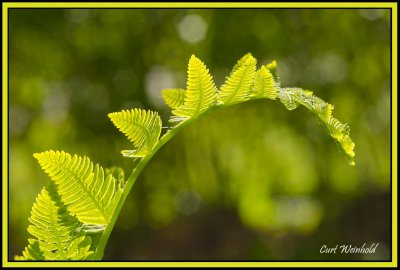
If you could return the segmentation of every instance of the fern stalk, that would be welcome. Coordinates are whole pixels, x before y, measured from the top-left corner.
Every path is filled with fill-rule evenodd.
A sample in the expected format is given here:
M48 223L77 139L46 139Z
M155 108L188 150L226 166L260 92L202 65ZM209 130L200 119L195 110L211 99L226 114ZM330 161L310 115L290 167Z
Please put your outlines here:
M180 123L170 130L156 143L154 147L146 156L141 159L132 172L128 178L119 202L116 207L114 212L110 219L110 221L105 230L99 242L93 259L96 260L101 260L104 254L104 250L106 246L111 233L124 203L127 197L135 183L137 178L141 172L147 164L163 145L165 144L182 130L182 129L196 120L195 118L190 118ZM201 115L203 115L213 110L213 108Z
M110 221L103 233L96 250L93 259L96 260L101 260L104 254L104 250L106 246L116 221L127 197L134 185L137 179L141 172L148 163L152 158L158 151L164 145L171 139L178 134L187 126L194 122L199 118L189 118L186 120L181 122L177 125L169 130L155 145L151 151L144 157L142 158L133 170L127 180L122 193L120 201L116 207L114 212L110 219ZM231 106L238 105L236 104L227 104L223 105L217 105L208 109L198 116L202 117L214 111ZM254 100L265 99L265 97L251 97L247 100Z

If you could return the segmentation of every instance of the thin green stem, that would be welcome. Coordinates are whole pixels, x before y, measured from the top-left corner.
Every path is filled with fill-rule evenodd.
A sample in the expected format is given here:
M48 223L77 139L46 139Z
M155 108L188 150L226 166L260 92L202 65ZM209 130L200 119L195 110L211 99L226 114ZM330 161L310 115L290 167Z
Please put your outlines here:
M151 151L145 156L144 156L133 170L131 174L127 180L122 194L118 204L111 218L109 223L104 231L98 244L94 255L93 260L101 260L104 254L104 250L117 219L119 215L123 205L130 191L135 183L137 178L141 172L147 164L157 152L160 148L181 131L182 129L198 119L198 118L216 110L237 104L236 102L231 104L223 105L217 105L210 108L206 111L196 117L190 118L180 123L173 128L168 131L155 145ZM264 98L265 97L252 97L248 99L239 103L252 100Z
M170 130L159 140L151 151L144 157L140 161L137 165L133 170L131 174L127 180L122 194L118 204L100 240L98 245L93 259L96 260L101 260L104 254L104 250L114 226L117 219L119 215L123 205L130 191L135 183L137 178L143 169L159 149L166 143L183 129L187 125L194 121L194 119L189 119L182 122L175 127Z

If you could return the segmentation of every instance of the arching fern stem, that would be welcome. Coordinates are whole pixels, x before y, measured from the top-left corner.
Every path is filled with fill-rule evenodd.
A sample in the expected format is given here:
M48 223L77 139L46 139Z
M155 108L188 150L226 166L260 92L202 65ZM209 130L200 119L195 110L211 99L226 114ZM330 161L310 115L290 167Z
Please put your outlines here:
M109 223L105 229L97 247L94 257L94 260L101 260L103 256L105 247L108 241L110 235L124 203L130 191L135 183L137 178L140 174L143 169L161 147L182 130L186 126L195 120L195 118L191 118L180 123L170 130L157 142L152 150L142 158L133 170L126 182L122 195L116 208L111 218Z
M124 187L123 192L120 199L118 204L111 218L109 223L106 227L100 240L98 244L94 255L93 260L101 260L104 254L104 250L107 244L109 238L125 201L132 188L141 172L147 164L163 145L165 144L182 130L200 117L217 110L230 106L236 105L237 103L232 104L218 104L211 107L199 115L198 116L189 118L173 127L164 135L161 138L154 146L153 149L140 160L128 178ZM249 97L246 101L261 99L267 99L264 97Z

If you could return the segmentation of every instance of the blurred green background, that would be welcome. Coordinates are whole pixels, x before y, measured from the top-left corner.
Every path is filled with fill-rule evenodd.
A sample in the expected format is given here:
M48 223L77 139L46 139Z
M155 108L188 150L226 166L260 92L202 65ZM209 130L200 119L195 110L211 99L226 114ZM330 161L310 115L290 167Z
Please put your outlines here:
M261 65L277 59L282 85L313 90L316 95L335 105L334 116L349 124L356 147L356 167L350 167L322 125L304 108L288 111L278 102L263 100L235 106L208 115L182 132L160 151L142 173L127 200L110 239L105 258L111 260L193 259L198 260L384 260L390 258L390 23L390 11L381 9L10 9L9 14L9 103L10 183L9 248L10 258L21 252L29 236L26 230L32 204L41 187L50 181L31 154L51 149L85 155L104 166L122 166L127 177L135 164L120 155L120 150L133 148L127 139L114 128L107 113L137 107L160 111L165 127L170 113L161 98L160 89L185 86L187 63L192 53L203 60L210 70L217 85L221 85L236 61L247 52L251 52ZM374 254L320 254L320 247L349 244L361 246L380 243Z

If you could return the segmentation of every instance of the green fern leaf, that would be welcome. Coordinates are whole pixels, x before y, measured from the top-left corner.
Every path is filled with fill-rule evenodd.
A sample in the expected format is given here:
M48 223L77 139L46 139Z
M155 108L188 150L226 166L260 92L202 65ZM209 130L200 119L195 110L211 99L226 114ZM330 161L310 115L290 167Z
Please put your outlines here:
M256 59L250 55L249 55L244 63L228 77L221 89L218 93L218 102L226 105L241 102L245 100L249 97L251 89L250 88L256 69Z
M278 95L278 91L275 87L275 82L272 75L268 69L264 66L262 66L256 73L254 79L254 83L253 90L251 94L251 96L256 97L264 97L275 100Z
M125 178L123 169L115 166L114 167L108 168L105 169L105 173L107 176L111 174L112 178L116 180L115 193L110 203L109 207L107 207L106 211L106 215L110 217L111 217L114 212L114 211L118 204L123 192L123 189L125 185Z
M296 99L295 92L299 90L298 88L280 88L278 95L281 102L288 110L293 110L297 108L300 104L301 103L298 103Z
M345 135L349 134L350 129L348 126L348 125L342 123L337 119L332 117L328 122L328 129L330 133L332 136L333 137L339 140L341 140L344 136Z
M42 190L32 207L31 216L29 220L31 224L28 228L29 233L38 239L29 239L30 245L23 251L23 255L15 258L18 260L80 260L85 259L91 256L94 252L89 250L91 243L90 237L87 237L83 231L79 230L80 222L68 213L65 206L61 200L53 184Z
M296 102L304 106L316 114L325 122L329 120L331 118L334 107L333 105L326 102L320 98L315 96L312 91L304 90L297 88L297 90L293 93L295 96Z
M355 154L354 149L355 145L351 138L350 137L350 129L348 125L346 124L341 123L340 121L335 118L331 117L326 123L326 125L328 129L331 136L336 140L337 140L341 147L341 148L346 155L351 165L355 165L354 158Z
M251 53L248 53L245 55L237 61L237 62L234 66L230 74L231 75L233 73L242 66L243 66L246 61L250 58L253 57Z
M185 90L183 89L178 88L176 89L166 89L162 90L162 96L165 102L171 109L175 109L184 104L185 96Z
M178 107L171 112L176 116L171 118L172 121L179 120L177 121L183 120L187 118L192 118L197 116L208 109L215 104L216 96L216 87L210 74L204 63L199 59L192 55L189 61L188 70L188 77L186 94L184 104Z
M103 168L97 164L94 166L92 162L86 157L73 156L63 151L48 151L38 154L34 154L34 156L45 171L57 185L58 191L69 212L77 217L83 223L103 225L107 225L122 193L121 187L116 186L116 182L111 174L105 175Z
M34 239L28 239L29 242L32 242L24 249L26 250L22 251L22 255L17 255L13 258L16 260L21 261L29 260L27 261L36 260L43 261L45 260L45 256L43 251L40 249L39 245L39 241L38 241Z
M135 150L125 150L121 152L125 155L123 156L136 157L142 157L146 155L154 146L158 140L161 132L161 120L157 113L158 112L147 111L139 109L128 110L119 112L111 113L108 115L114 124L121 132L125 134L128 139L134 144Z
M292 110L296 108L300 105L302 105L318 116L327 128L331 136L339 143L341 148L345 154L351 165L355 165L354 158L355 155L354 150L355 145L349 136L350 132L350 128L345 124L343 124L338 120L332 117L334 106L326 102L320 98L313 95L313 92L299 88L279 88L279 98L288 110Z

